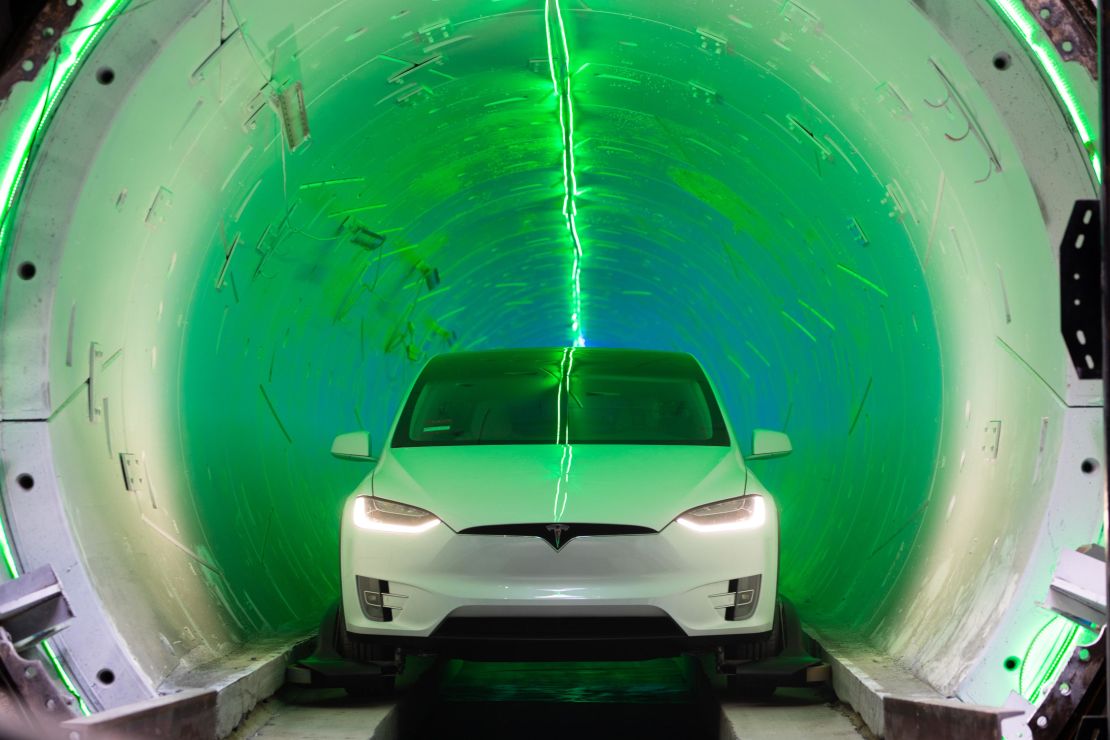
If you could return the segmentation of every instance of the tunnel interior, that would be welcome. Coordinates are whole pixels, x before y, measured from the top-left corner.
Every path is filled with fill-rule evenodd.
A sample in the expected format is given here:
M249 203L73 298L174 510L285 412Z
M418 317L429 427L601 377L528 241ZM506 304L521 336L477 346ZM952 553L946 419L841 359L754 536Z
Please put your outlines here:
M77 628L57 638L58 653L94 706L114 706L243 641L310 631L338 592L337 523L342 501L368 469L327 455L334 434L368 428L378 448L416 371L437 352L520 346L639 347L693 352L712 376L739 436L764 427L790 433L792 457L751 463L782 508L781 587L809 625L876 643L946 693L998 705L1012 688L1030 694L1056 648L1084 637L1037 606L1059 551L1101 538L1098 388L1076 378L1060 336L1056 253L1071 202L1095 192L1094 147L1006 16L992 2L784 3L489 0L300 2L163 0L150 8L118 2L63 36L62 51L88 46L49 116L41 115L6 225L2 389L5 519L17 568L46 561L85 592L117 639L79 648ZM20 106L39 90L30 82L14 89L0 120L18 130ZM1090 105L1094 83L1068 63L1076 105ZM42 528L49 501L64 513L64 527ZM61 87L58 65L38 83ZM1031 664L1021 679L1004 657ZM53 538L73 540L65 557Z

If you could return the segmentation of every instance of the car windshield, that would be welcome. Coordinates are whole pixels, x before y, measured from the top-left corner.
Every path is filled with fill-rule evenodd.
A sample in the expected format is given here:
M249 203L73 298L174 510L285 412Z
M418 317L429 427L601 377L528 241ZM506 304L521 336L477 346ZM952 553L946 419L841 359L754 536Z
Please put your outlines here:
M399 419L392 447L498 444L583 444L730 445L721 413L703 371L691 356L679 353L579 348L548 350L510 350L449 354L433 359L418 378Z

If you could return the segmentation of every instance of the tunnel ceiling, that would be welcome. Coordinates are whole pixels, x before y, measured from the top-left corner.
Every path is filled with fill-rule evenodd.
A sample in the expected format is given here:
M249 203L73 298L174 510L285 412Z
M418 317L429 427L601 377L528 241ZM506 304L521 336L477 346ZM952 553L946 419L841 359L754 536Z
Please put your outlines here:
M782 506L782 588L814 625L899 640L915 634L919 657L942 651L941 641L982 641L1014 594L1014 574L981 567L990 557L1025 564L1034 542L1014 534L1046 507L1052 464L1024 453L1061 443L1068 376L1046 275L1055 275L1056 204L1091 189L1090 175L1063 113L997 17L976 6L970 21L1013 50L1012 83L1047 107L1027 125L1048 128L1071 155L1054 170L1059 192L1035 192L1020 145L982 85L994 47L968 60L909 2L853 10L830 3L531 2L236 2L170 3L177 13L130 12L107 31L55 119L25 194L11 261L16 266L52 233L63 246L40 266L53 291L45 316L50 384L8 404L45 400L59 490L97 591L141 670L157 679L236 640L309 629L337 593L337 518L341 500L367 471L326 456L333 434L367 427L378 446L419 364L437 352L511 346L624 346L691 351L706 365L742 438L757 426L788 431L795 443L792 458L752 464ZM1010 478L1003 480L982 442L995 420L1006 417ZM999 512L997 502L1019 477L1030 507ZM962 679L973 661L964 655L936 669L935 682ZM8 294L8 314L38 286L22 280ZM140 483L120 476L121 460L142 470ZM931 600L919 613L907 607L924 592ZM1080 523L1067 536L1093 538Z

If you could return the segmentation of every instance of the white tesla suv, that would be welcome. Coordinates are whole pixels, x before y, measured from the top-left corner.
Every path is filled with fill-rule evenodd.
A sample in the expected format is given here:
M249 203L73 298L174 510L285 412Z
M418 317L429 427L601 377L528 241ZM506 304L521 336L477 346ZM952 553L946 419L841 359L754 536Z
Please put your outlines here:
M336 636L365 659L387 660L401 652L450 653L464 657L645 657L747 644L770 637L777 613L778 513L774 500L749 469L711 383L697 361L687 353L569 347L450 353L433 358L419 375L400 412L375 467L346 502L342 516L340 552L342 595ZM782 455L792 450L786 434L756 429L750 458ZM372 460L368 434L357 432L338 436L332 450L339 457Z

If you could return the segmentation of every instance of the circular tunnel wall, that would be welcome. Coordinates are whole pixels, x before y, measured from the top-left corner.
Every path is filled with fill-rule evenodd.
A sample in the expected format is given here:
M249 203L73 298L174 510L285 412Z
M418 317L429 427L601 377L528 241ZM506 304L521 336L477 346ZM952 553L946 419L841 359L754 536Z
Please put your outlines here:
M101 706L122 702L242 641L309 631L337 592L337 521L342 500L367 469L328 457L333 434L366 427L378 446L420 363L438 352L510 346L622 346L692 351L710 372L739 434L760 426L788 431L797 450L790 458L752 463L782 506L782 588L813 627L879 644L945 692L1000 704L1009 686L1000 661L1033 633L1055 552L1099 536L1099 477L1080 473L1080 460L1098 456L1098 391L1073 377L1060 336L1055 252L1072 200L1092 194L1092 173L1051 90L993 8L925 2L855 10L824 2L749 5L598 2L559 8L539 2L237 3L165 2L118 17L107 29L43 132L9 236L4 322L4 422L5 504L20 564L60 559L52 537L72 536L72 558L100 622L119 639L92 655L60 637L62 651ZM65 514L63 532L42 529L50 501ZM16 474L34 468L33 490L10 485ZM99 685L94 675L109 663L120 680ZM25 262L37 265L32 280L17 275Z

